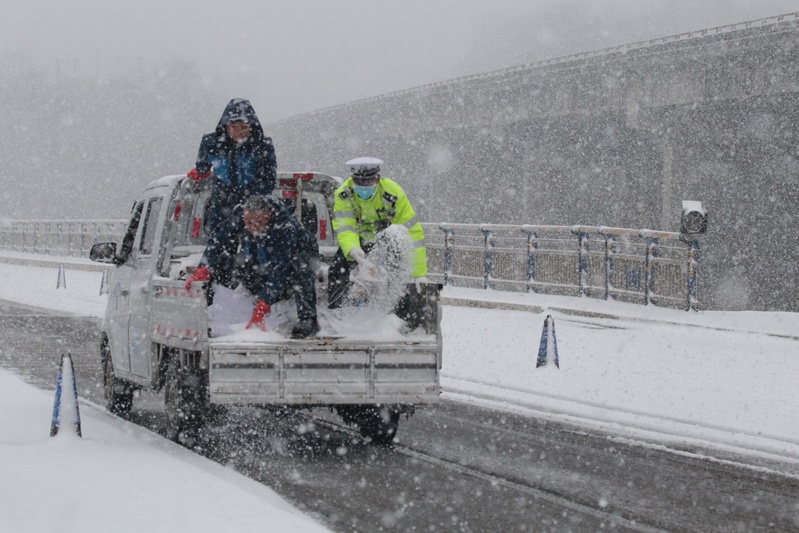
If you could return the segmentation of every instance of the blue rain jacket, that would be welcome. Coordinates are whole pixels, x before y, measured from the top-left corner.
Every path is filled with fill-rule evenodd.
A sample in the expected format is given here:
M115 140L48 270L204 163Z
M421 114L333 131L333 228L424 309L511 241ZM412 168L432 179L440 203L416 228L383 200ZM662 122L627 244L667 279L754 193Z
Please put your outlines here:
M276 158L272 140L264 134L262 126L250 102L245 99L233 99L227 105L214 132L203 136L198 153L196 164L197 170L203 174L213 170L212 192L206 209L204 226L209 236L213 234L223 221L230 218L235 207L252 195L269 195L275 187L276 173ZM253 133L248 140L241 144L234 143L227 134L226 126L230 121L245 120L250 124Z

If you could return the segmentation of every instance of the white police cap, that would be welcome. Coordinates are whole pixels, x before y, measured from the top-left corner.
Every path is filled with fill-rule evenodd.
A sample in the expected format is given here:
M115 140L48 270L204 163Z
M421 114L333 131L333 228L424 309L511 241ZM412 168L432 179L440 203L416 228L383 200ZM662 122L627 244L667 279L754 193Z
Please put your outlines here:
M348 161L346 163L349 167L353 177L368 178L377 175L380 170L380 165L383 164L383 160L372 157L359 157Z

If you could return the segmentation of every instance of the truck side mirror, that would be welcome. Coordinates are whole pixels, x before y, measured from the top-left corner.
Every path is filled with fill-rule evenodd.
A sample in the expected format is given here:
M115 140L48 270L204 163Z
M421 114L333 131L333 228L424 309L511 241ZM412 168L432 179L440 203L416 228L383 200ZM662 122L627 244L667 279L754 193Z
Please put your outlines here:
M680 232L685 235L702 234L706 233L707 229L708 217L707 212L703 207L701 202L697 201L682 201L682 206L681 227Z
M92 261L103 263L112 263L116 264L116 243L112 242L96 243L91 248L89 256Z

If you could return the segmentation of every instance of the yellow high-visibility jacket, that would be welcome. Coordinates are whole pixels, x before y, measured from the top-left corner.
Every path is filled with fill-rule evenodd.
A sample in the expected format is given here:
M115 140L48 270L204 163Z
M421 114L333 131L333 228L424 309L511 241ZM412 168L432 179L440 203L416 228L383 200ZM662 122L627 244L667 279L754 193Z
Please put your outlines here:
M412 259L412 277L427 276L427 263L423 229L415 214L414 210L402 188L395 182L385 177L380 178L374 195L368 200L361 199L353 190L353 181L350 176L335 192L334 215L332 224L339 246L347 259L351 261L350 250L354 247L361 247L361 242L373 242L382 222L388 219L393 206L394 213L390 223L404 225L408 230L413 244Z

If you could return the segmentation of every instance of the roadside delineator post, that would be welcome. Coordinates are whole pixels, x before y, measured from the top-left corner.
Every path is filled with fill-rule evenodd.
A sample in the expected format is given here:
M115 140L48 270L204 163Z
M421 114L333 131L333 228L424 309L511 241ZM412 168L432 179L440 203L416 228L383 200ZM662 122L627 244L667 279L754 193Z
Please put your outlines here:
M72 359L70 352L62 354L57 381L52 419L51 424L50 437L57 436L61 423L65 419L74 426L78 436L82 437L80 417L76 381ZM67 389L65 397L64 392L65 387Z
M107 294L109 293L108 284L108 270L106 269L107 270L103 270L99 295Z
M559 360L555 330L554 319L548 314L544 323L538 354L536 368L544 366L551 360L554 361L555 366L559 369Z
M62 287L62 284L64 289L66 289L65 271L63 263L62 265L61 263L58 272L57 285L57 289Z

